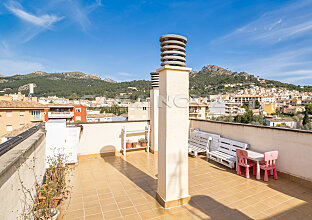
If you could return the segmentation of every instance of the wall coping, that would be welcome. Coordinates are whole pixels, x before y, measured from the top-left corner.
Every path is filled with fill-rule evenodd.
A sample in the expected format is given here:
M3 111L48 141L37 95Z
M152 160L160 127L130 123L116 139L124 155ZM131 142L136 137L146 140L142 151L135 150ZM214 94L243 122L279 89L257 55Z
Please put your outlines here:
M14 173L16 170L26 159L28 157L37 149L44 140L45 136L45 131L41 129L38 130L38 131L10 150L4 154L0 157L0 188L6 180L2 180L1 178L5 176L5 173L9 172Z
M284 131L300 133L307 133L312 134L312 131L308 130L295 129L291 128L273 127L261 125L247 124L232 122L228 122L212 120L202 119L190 119L190 121L199 121L215 123L230 125L234 125L246 127L251 127L267 129L281 130Z
M150 120L136 120L132 121L113 121L97 122L81 122L67 123L67 125L71 125L71 124L75 125L84 124L102 124L117 123L126 123L141 122L150 122Z

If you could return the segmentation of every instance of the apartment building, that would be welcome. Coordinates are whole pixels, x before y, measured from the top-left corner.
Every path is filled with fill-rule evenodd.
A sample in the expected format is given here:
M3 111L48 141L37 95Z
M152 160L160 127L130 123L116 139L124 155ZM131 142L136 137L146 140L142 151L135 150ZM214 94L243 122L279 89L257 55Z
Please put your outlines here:
M63 105L59 104L59 105L54 104L47 106L50 108L46 109L45 110L45 121L47 121L50 119L66 119L67 122L86 122L86 115L87 115L85 106L69 105Z
M189 104L189 118L196 119L206 119L206 113L208 110L208 104L201 104L192 102L190 103Z
M308 104L312 104L312 100L302 100L302 104L304 105Z
M69 99L61 98L60 98L56 96L52 96L50 97L44 98L46 97L39 98L38 102L42 104L48 105L51 104L61 104L63 105L71 103L69 101Z
M303 106L287 106L289 107L285 107L283 110L283 113L288 114L294 114L294 115L299 113L303 113L305 111L305 107Z
M37 102L37 97L27 97L23 94L20 92L19 91L16 95L16 93L12 94L6 94L2 96L0 96L0 100L9 101L30 101Z
M261 103L263 100L263 96L251 95L237 95L233 97L234 102L240 105L245 105L243 104L247 105L251 102L254 102L259 101Z
M39 103L30 101L14 101L0 100L0 136L2 136L9 132L13 131L15 129L21 128L27 124L32 123L43 122L45 118L45 111L48 107Z
M239 104L232 102L227 102L223 100L217 100L219 101L210 102L209 105L209 111L207 114L207 118L217 117L222 116L235 116L239 114L243 114L244 112L239 106Z
M271 114L276 112L276 104L274 103L272 104L264 104L262 107L262 108L266 115L267 114Z
M275 127L286 127L295 128L297 127L297 123L294 119L290 118L267 118L263 120L265 121L265 122L268 126Z
M86 119L87 122L104 122L113 121L113 117L116 116L112 113L99 113L97 114L87 114Z
M128 119L129 121L144 120L149 120L150 118L150 103L148 102L134 102L136 103L131 103L128 107Z

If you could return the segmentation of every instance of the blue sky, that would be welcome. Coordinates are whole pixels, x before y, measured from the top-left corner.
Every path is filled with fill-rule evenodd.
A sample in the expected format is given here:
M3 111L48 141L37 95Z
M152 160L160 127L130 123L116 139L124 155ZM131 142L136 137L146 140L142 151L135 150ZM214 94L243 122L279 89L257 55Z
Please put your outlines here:
M312 0L289 1L285 0L224 0L160 1L117 0L111 1L95 0L3 0L0 3L0 74L8 75L28 73L37 70L49 72L80 71L90 74L95 73L103 78L108 77L118 81L138 79L149 79L149 72L154 71L160 66L159 36L169 33L181 34L187 36L189 40L187 47L187 66L199 71L204 65L213 64L235 71L245 71L260 77L279 80L285 82L304 85L312 85Z

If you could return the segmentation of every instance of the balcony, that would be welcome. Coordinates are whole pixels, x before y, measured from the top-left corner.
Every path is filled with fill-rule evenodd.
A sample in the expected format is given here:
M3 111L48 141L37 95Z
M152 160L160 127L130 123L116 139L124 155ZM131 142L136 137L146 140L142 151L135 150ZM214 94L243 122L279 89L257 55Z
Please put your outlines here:
M59 119L63 118L63 119L67 118L71 118L74 117L74 112L48 112L48 117L50 118Z
M201 130L220 134L225 137L249 143L252 150L263 152L278 148L280 155L277 163L279 179L274 181L271 176L268 183L263 181L263 173L261 174L262 180L256 180L253 176L249 179L237 175L236 172L212 161L207 161L206 157L202 155L196 158L189 157L189 189L191 196L191 201L186 205L169 209L163 209L155 199L157 188L157 169L158 155L141 151L128 152L126 158L120 154L122 140L121 129L125 127L130 130L143 130L149 121L86 123L80 123L83 127L78 150L79 158L79 164L73 166L74 170L70 176L72 188L71 199L65 200L61 208L62 214L59 219L280 219L312 219L312 172L311 149L312 133L307 131L230 123L193 119L190 122L190 128L197 128ZM29 152L30 158L37 157L38 176L43 173L45 140L43 131L30 137L24 144L24 148L17 146L19 151L10 150L5 158L0 158L0 164L5 164L9 161L11 169L7 168L0 171L1 175L0 182L6 182L0 189L0 198L3 202L0 206L0 218L4 219L4 214L9 210L13 212L18 207L19 190L13 190L19 186L16 182L17 175L13 165L18 162L12 159L22 148ZM33 182L29 178L30 174L26 172L21 175L22 180L27 180L27 184ZM3 199L10 197L10 201Z
M189 114L200 114L200 110L196 109L190 109L189 112Z

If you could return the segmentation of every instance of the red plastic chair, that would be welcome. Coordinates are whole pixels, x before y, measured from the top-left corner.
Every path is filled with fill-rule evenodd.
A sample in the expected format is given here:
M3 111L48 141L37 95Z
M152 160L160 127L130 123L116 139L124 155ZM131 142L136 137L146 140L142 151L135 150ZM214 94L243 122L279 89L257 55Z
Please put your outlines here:
M264 171L264 181L268 181L268 177L269 173L267 173L271 170L273 170L273 176L275 180L278 179L277 173L276 171L275 160L277 160L278 156L278 151L272 151L270 152L266 152L264 155L265 164L261 165L260 164L260 169L263 169Z
M236 149L236 154L238 162L238 166L237 173L239 175L241 175L241 166L245 167L246 177L246 178L250 178L249 172L249 168L252 167L253 167L253 175L256 175L256 168L255 163L252 162L248 160L248 152L244 150Z

